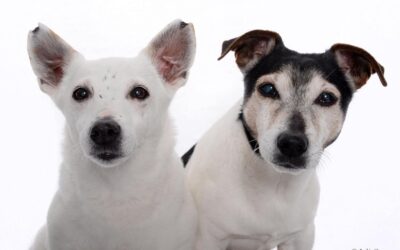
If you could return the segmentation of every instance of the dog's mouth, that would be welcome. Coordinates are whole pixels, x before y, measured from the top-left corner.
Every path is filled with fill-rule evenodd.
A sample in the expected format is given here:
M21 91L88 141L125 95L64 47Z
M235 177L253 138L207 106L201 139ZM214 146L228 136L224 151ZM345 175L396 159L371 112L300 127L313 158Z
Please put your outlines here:
M280 167L288 169L296 170L305 169L306 167L307 166L301 165L296 165L292 163L288 162L274 162L274 164Z
M278 166L282 168L290 170L295 170L293 171L299 170L306 169L307 164L307 160L306 157L295 157L297 158L286 157L282 155L279 154L274 157L273 163Z
M107 161L112 161L116 159L121 157L121 154L113 152L100 152L102 153L98 153L97 152L96 157L104 161L109 162Z
M94 148L93 150L92 148L91 156L96 159L99 163L108 165L109 164L110 164L121 158L123 158L123 154L118 149L102 148Z

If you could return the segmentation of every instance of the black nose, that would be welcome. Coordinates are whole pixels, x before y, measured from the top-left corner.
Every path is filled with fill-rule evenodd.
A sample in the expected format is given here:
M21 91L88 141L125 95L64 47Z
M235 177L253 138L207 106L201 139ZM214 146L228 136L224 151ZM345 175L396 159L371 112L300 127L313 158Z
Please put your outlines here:
M109 146L115 144L120 138L121 133L121 129L120 127L115 121L106 119L108 120L100 121L96 122L92 129L91 128L90 136L91 140L97 145L102 146Z
M282 154L288 157L294 158L299 157L307 151L308 145L308 140L305 135L296 135L286 133L280 134L277 139L277 146Z

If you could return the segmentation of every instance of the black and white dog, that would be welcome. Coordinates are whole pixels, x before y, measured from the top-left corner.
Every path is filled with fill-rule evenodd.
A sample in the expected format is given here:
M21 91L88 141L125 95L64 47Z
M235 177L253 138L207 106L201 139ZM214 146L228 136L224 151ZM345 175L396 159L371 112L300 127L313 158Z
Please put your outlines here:
M301 54L285 47L279 34L269 31L255 30L223 43L221 59L230 51L235 51L236 62L244 76L245 89L244 98L213 126L183 158L187 163L189 184L198 207L200 219L200 229L196 250L266 250L276 247L280 250L312 250L314 239L314 219L319 199L319 185L316 173L316 167L325 148L335 141L341 130L353 93L367 82L371 74L376 73L385 87L386 81L383 75L383 67L365 50L350 45L336 44L324 53L318 54Z

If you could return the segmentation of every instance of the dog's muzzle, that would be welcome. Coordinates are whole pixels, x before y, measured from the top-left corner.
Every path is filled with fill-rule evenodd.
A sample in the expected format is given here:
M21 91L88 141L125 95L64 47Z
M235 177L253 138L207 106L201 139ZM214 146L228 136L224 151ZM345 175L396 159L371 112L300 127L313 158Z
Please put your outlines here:
M305 168L306 162L306 158L305 154L308 148L308 141L307 137L303 134L283 133L278 136L277 140L276 145L279 151L275 156L275 160L274 161L276 164L286 168L296 169Z
M101 159L105 161L109 161L121 156L120 151L121 137L122 139L121 132L121 128L118 123L108 117L107 119L100 120L95 123L90 131L90 138L92 142L93 147L92 152L96 157Z

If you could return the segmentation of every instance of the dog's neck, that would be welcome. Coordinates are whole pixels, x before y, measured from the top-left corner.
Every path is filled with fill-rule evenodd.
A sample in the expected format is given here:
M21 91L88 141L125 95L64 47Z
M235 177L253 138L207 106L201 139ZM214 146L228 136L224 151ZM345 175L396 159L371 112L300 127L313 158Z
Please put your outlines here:
M112 198L117 200L130 199L147 199L141 196L150 196L159 191L157 187L162 188L167 175L171 174L171 171L176 171L177 166L183 168L174 150L173 128L170 119L166 117L166 121L159 137L146 140L134 153L133 156L117 166L109 168L105 168L98 165L86 157L83 153L67 126L64 147L64 159L61 170L60 185L60 190L64 189L67 194L71 196L81 196L80 198L85 199L89 197L100 200Z

